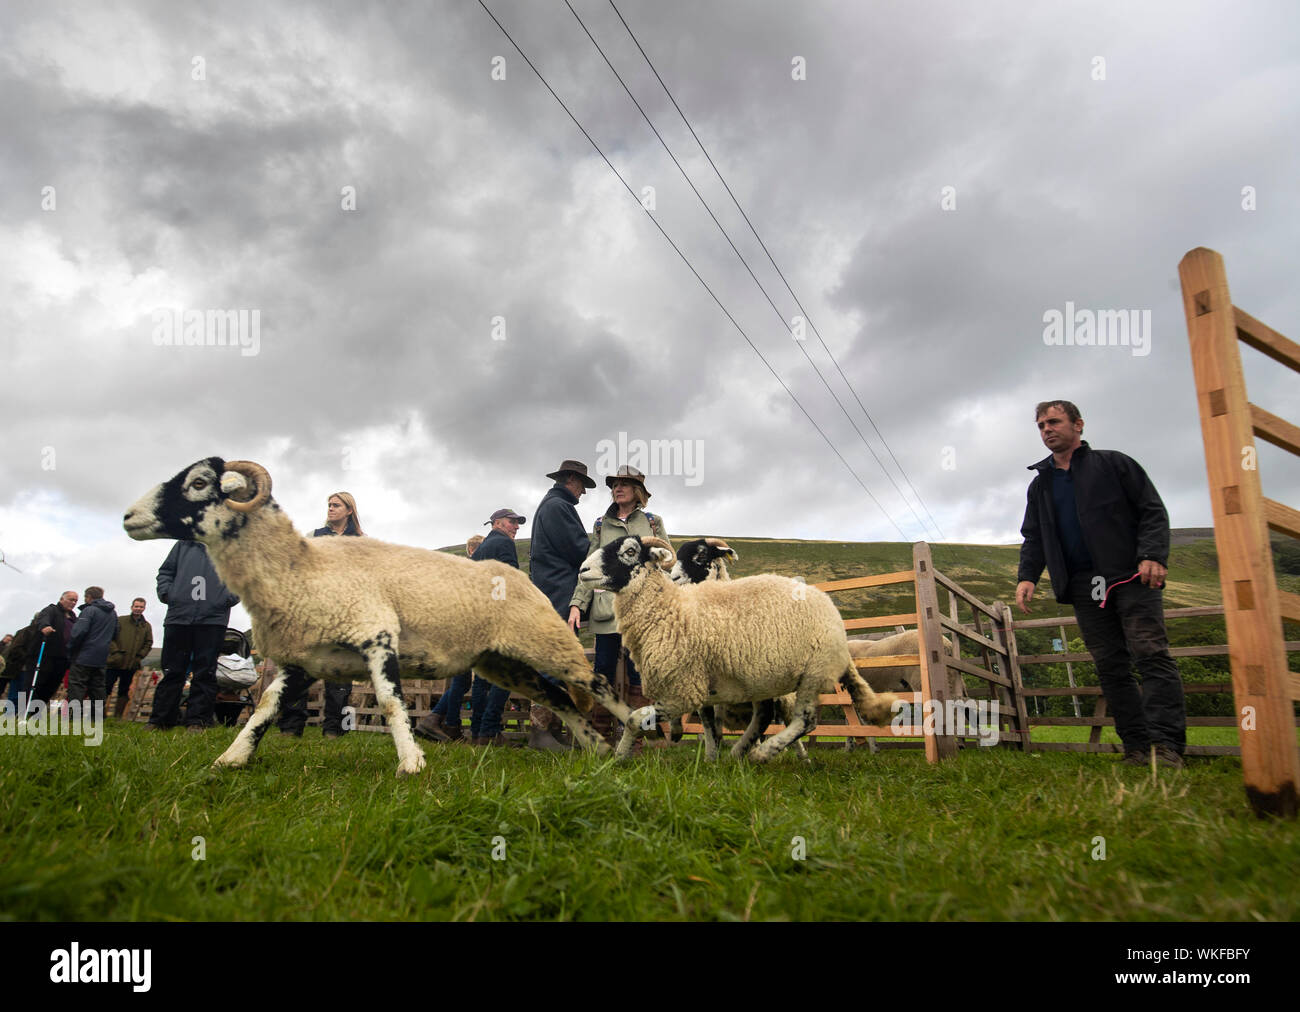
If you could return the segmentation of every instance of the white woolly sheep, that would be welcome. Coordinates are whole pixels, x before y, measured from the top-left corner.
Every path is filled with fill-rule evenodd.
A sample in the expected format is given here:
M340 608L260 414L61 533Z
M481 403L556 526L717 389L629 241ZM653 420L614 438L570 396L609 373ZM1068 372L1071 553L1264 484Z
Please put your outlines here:
M893 655L911 655L921 653L918 630L908 630L877 639L849 638L848 643L852 656L856 659ZM887 691L908 693L921 692L921 676L918 664L861 669L863 676L876 692ZM951 642L944 636L943 643L946 648L951 649Z
M675 585L661 567L674 559L672 549L660 539L624 536L586 559L578 575L582 585L615 591L614 611L625 644L643 677L644 691L658 702L632 712L616 752L620 758L628 756L637 737L661 721L712 704L756 702L754 717L732 754L763 763L816 726L819 694L831 691L837 681L847 689L861 718L875 723L888 719L895 696L874 694L853 665L839 612L828 595L799 581L770 574L687 586ZM796 698L794 715L784 730L755 748L756 739L771 720L773 698L794 691ZM716 758L718 736L705 722L706 756Z
M670 575L674 582L680 585L730 579L726 561L737 561L738 555L724 540L716 538L699 538L680 544ZM849 650L854 659L892 655L911 655L920 653L918 630L909 630L880 638L848 637ZM917 664L859 669L860 674L875 692L916 693L922 691L920 669ZM747 704L716 708L715 718L731 728L746 726L752 718L752 707ZM795 698L792 693L775 700L777 716L786 724L791 720ZM674 741L681 738L680 720L673 725ZM953 645L945 636L942 643L950 654ZM802 752L803 744L800 740L796 745Z
M669 576L675 584L685 586L711 581L727 581L731 579L727 565L728 560L738 561L738 553L722 539L705 537L691 540L680 545ZM700 720L720 743L722 727L747 727L754 717L753 706L748 703L701 708ZM784 724L789 722L793 711L794 695L787 695L776 701L776 710ZM675 743L683 737L682 717L675 717L671 723L670 738ZM803 741L799 740L794 743L800 757L806 759L807 753Z
M274 660L280 670L240 734L214 764L220 767L245 767L283 703L299 699L316 677L345 682L368 676L391 731L399 758L398 775L418 773L425 765L424 753L414 741L400 688L399 669L440 678L474 670L495 684L521 693L553 710L573 732L576 741L608 753L608 747L574 705L589 711L593 697L625 721L629 710L590 669L578 641L541 592L518 570L497 562L474 562L446 553L386 543L372 538L303 538L271 497L271 478L259 464L211 457L194 463L144 495L125 513L124 528L134 540L168 538L203 542L222 581L239 596L253 618L253 635L261 654ZM540 670L562 682L567 693L539 676Z

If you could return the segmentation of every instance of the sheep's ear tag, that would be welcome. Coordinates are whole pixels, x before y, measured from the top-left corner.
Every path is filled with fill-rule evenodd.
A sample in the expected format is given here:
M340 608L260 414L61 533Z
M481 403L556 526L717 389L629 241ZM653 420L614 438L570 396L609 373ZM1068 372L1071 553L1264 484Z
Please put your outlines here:
M220 487L222 492L228 494L247 488L248 483L246 478L241 473L233 472L226 472L221 476Z

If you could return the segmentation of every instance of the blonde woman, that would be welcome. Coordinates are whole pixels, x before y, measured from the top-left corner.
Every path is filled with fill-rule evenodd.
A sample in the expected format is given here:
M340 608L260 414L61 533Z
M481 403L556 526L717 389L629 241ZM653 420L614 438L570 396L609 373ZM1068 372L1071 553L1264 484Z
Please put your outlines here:
M349 492L335 492L327 498L327 524L315 530L311 537L346 536L364 536L357 510L355 498ZM326 681L324 685L324 699L322 729L323 737L330 739L339 737L348 731L343 726L343 709L348 703L351 693L351 684ZM287 701L278 722L280 733L302 737L308 717L305 695L294 702Z
M624 464L604 480L611 491L611 503L602 517L596 520L589 542L589 554L622 537L633 535L644 537L654 536L669 541L662 519L644 508L651 494L645 487L643 472ZM625 654L613 611L613 592L594 590L579 585L570 601L569 624L576 629L580 627L582 612L589 614L587 621L595 635L595 672L604 676L613 685L619 655ZM642 705L646 700L641 694L641 678L630 658L626 656L625 667L628 679L628 705Z

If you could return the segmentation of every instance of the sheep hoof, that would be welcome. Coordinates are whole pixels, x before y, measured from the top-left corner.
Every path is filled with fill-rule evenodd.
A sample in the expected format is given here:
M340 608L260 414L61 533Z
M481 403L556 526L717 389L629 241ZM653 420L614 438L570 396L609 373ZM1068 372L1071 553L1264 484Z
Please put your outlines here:
M248 757L238 757L232 756L227 752L218 757L212 764L213 769L241 769L247 766L248 761Z
M417 775L425 768L426 762L424 755L421 751L414 757L404 759L399 765L396 775L400 777L408 775Z
M751 762L757 764L764 764L772 758L774 753L762 746L754 749L749 753L748 757Z

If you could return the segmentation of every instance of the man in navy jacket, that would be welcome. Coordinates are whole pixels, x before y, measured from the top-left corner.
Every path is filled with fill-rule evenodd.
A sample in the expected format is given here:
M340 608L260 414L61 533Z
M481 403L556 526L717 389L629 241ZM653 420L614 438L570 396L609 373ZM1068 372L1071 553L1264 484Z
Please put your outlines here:
M68 691L68 700L104 701L106 694L106 670L109 648L117 629L117 617L113 603L105 600L103 588L96 586L86 588L81 613L72 630L68 645L70 664Z
M1186 721L1183 688L1177 666L1170 654L1164 625L1162 594L1169 551L1169 520L1164 505L1152 482L1137 461L1117 451L1094 450L1081 438L1084 424L1077 407L1068 401L1047 401L1035 407L1040 436L1052 454L1029 468L1038 472L1028 490L1016 599L1025 614L1045 564L1058 602L1072 604L1083 638L1095 661L1099 681L1123 745L1127 765L1146 765L1152 748L1160 765L1182 768ZM1132 672L1135 664L1143 679L1140 687Z
M588 476L586 464L576 460L565 460L556 471L546 474L556 483L543 498L534 516L530 556L530 579L548 598L559 615L567 621L570 601L577 583L577 574L588 553L589 536L578 515L576 507L582 495L597 484ZM562 751L566 748L554 736L563 725L549 709L534 703L530 711L530 733L527 746L550 751Z

